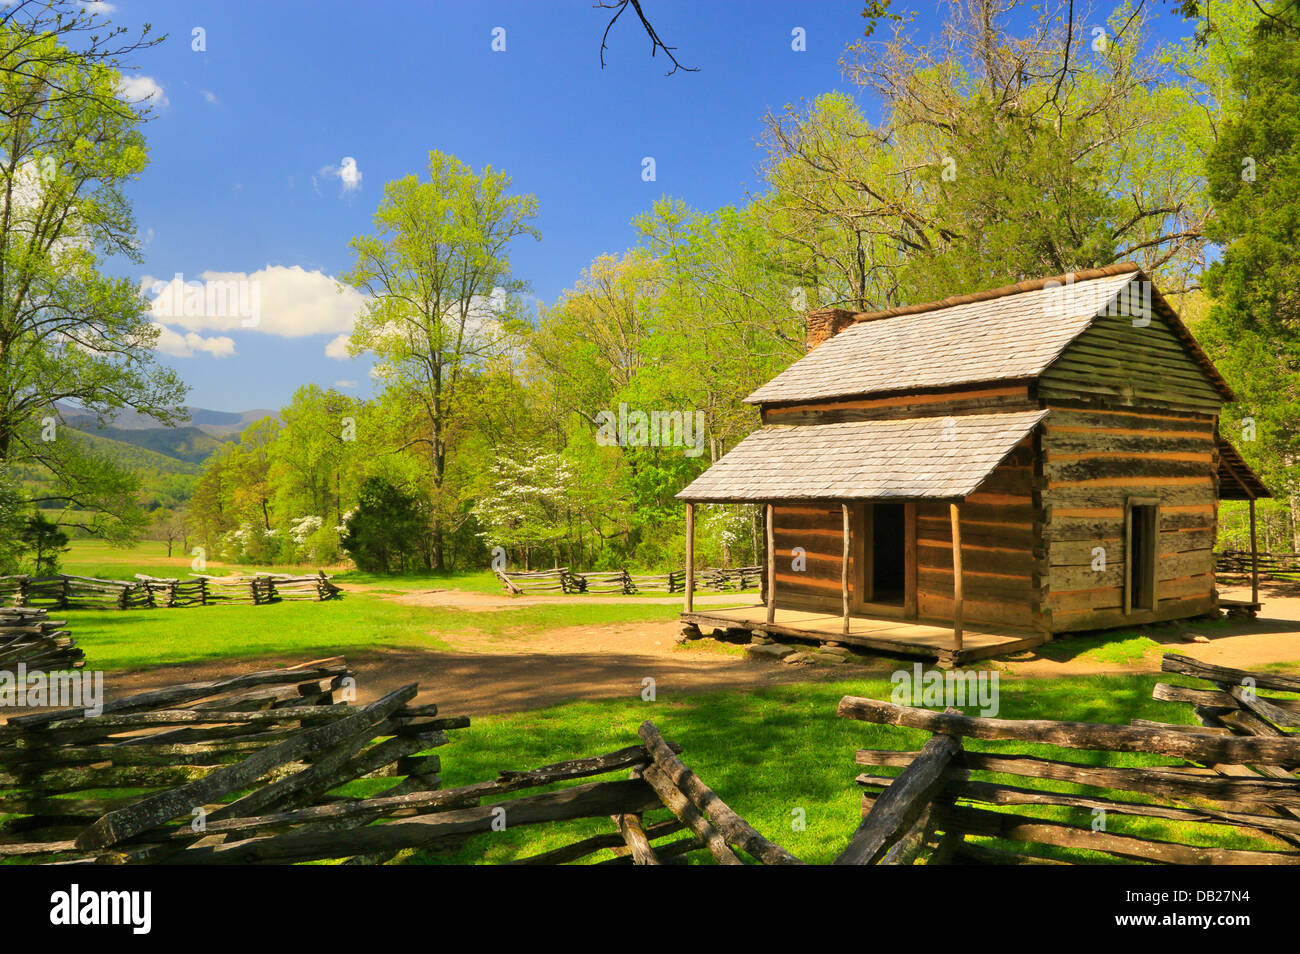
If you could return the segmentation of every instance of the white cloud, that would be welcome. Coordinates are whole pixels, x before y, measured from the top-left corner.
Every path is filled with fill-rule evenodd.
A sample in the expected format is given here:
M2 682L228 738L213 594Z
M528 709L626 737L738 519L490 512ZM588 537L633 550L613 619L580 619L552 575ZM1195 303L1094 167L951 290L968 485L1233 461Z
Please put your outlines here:
M234 340L226 336L205 337L193 332L181 333L156 322L155 326L160 332L154 350L173 357L191 357L198 353L207 353L217 358L231 357L236 353Z
M252 273L204 271L195 278L179 275L161 283L145 277L141 291L152 299L151 310L156 321L182 330L194 332L250 330L281 337L292 338L323 334L346 336L365 303L365 297L353 287L341 286L334 278L318 270L307 270L298 266L268 266Z
M80 6L87 12L92 14L105 15L115 12L116 8L113 4L109 3L104 0L81 0Z
M340 334L326 345L325 352L326 356L338 360L347 360L350 356L348 348L349 344L349 336L346 334Z
M339 380L333 382L333 387L347 389L354 389L358 387L358 382L354 380Z
M218 99L214 92L207 90L201 90L200 92L205 100L210 104L217 105Z
M162 86L151 77L144 75L121 76L118 83L118 95L129 103L151 106L164 107L170 104Z
M327 165L320 170L321 175L338 178L342 184L344 194L360 188L363 177L355 158L345 155L338 166Z

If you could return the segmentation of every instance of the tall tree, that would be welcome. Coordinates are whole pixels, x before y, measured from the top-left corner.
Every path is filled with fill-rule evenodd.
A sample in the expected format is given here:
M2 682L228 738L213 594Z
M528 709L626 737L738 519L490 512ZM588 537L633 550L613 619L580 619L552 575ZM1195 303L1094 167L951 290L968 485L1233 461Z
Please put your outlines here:
M148 159L141 129L148 109L122 100L121 57L152 43L147 30L134 40L84 11L86 4L58 1L10 3L0 15L0 463L46 469L54 480L48 499L69 501L87 515L90 529L110 535L131 536L147 522L135 503L132 478L111 460L61 433L57 402L70 402L103 416L128 407L170 424L181 419L185 388L176 374L154 362L152 349L159 333L147 315L147 303L130 280L102 272L107 255L139 261L134 222L123 187L143 170Z
M526 286L513 277L508 252L517 238L540 235L531 223L538 207L534 196L511 194L509 176L488 166L478 173L456 158L434 150L430 155L427 182L413 175L388 183L373 221L376 233L350 242L356 263L343 279L368 295L368 304L355 323L350 346L353 353L373 352L380 380L418 408L419 425L406 444L425 448L433 513L430 561L434 569L443 567L443 530L448 514L441 497L451 449L465 410L462 398L463 380L511 345L510 329L517 319L518 295Z
M1151 39L1148 13L1139 5L1116 10L1102 23L1091 21L1069 0L1033 6L1016 0L952 0L944 4L939 31L918 41L905 23L896 23L890 37L859 41L846 52L845 70L854 84L880 102L880 119L868 122L851 99L842 95L823 98L807 109L790 108L768 120L768 176L776 226L807 247L804 270L856 307L887 306L1123 260L1137 260L1170 291L1189 285L1202 263L1203 230L1208 211L1199 167L1186 161L1206 140L1204 114L1214 101L1184 84L1189 65Z
M1300 550L1300 15L1294 2L1266 4L1245 56L1236 63L1232 76L1237 96L1207 165L1208 182L1217 209L1208 234L1222 249L1222 256L1207 270L1206 287L1213 299L1207 318L1198 329L1238 392L1241 402L1228 416L1253 419L1231 427L1243 450L1277 492L1284 489L1291 501L1293 545Z

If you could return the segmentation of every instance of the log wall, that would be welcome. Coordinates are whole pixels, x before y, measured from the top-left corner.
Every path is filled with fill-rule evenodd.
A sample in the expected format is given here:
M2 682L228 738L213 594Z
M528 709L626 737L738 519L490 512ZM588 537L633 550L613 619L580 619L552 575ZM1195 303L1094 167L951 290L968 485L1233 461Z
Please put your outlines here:
M1035 490L1035 441L1032 437L1019 445L987 481L961 504L961 546L963 573L963 616L966 620L1031 629L1041 629L1040 611L1046 565L1041 548L1035 544L1041 525L1041 506ZM947 501L926 501L917 504L918 592L918 615L923 618L951 619L953 615L953 570L951 520Z
M1216 416L1224 400L1164 318L1154 315L1136 320L1150 323L1135 325L1133 317L1118 315L1099 317L1038 379L1038 395L1046 401L1080 399L1105 402L1109 406L1121 406L1174 409Z
M1194 616L1215 610L1213 548L1217 518L1217 479L1216 418L1206 414L1140 409L1063 406L1048 402L1051 412L1043 425L1044 501L1047 509L1044 536L1051 571L1046 604L1051 632L1105 628ZM1124 612L1126 502L1133 497L1159 500L1156 560L1156 609ZM1098 547L1104 549L1104 570L1095 561Z
M965 619L1028 629L1041 629L1040 611L1046 568L1042 549L1034 544L1041 525L1041 506L1035 494L1034 441L1024 441L990 477L984 486L962 504L962 551ZM837 502L774 506L777 606L814 609L841 612L842 512ZM916 502L917 617L924 619L952 619L953 582L950 515L947 501ZM855 608L859 601L860 574L858 559L864 544L858 538L864 521L854 519L850 578ZM803 547L804 571L794 570L795 547Z
M778 606L826 609L838 613L842 611L842 511L839 503L813 503L807 504L775 505L773 516L773 531L776 561L776 600ZM794 570L795 548L803 548L806 567L803 571Z

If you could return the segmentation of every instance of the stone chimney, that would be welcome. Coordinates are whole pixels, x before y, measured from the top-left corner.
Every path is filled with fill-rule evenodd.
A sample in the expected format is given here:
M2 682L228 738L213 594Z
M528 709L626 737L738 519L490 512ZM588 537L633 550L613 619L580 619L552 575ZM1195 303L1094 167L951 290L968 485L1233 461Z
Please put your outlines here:
M854 312L837 308L827 308L808 312L806 316L806 353L810 352L853 323Z

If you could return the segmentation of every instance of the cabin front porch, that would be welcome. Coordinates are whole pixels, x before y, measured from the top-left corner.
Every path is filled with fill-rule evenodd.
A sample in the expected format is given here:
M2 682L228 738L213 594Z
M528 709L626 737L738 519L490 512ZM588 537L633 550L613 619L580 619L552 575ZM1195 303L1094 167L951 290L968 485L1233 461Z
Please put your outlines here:
M683 622L848 644L955 664L1041 643L1034 560L1032 502L1025 485L1032 475L1033 434L1047 412L1030 409L1001 413L875 419L827 424L766 426L755 432L677 495L685 504L686 589ZM764 508L763 605L699 614L693 605L695 505L715 503L759 504ZM972 523L973 539L965 548L977 565L963 570L963 530Z
M803 640L830 641L874 651L935 660L943 667L959 666L972 661L1033 648L1047 641L1049 635L1039 632L1014 630L1003 627L965 627L958 644L954 639L952 622L896 619L850 615L846 632L842 614L813 609L775 608L769 619L768 606L760 604L724 609L691 610L681 614L682 621L702 629L741 629L775 638L784 637Z

